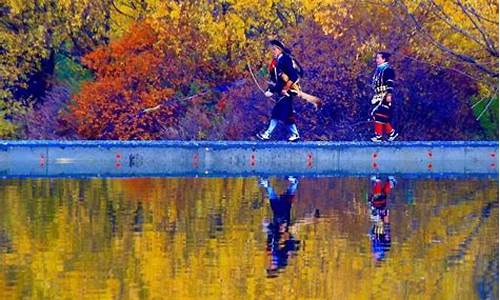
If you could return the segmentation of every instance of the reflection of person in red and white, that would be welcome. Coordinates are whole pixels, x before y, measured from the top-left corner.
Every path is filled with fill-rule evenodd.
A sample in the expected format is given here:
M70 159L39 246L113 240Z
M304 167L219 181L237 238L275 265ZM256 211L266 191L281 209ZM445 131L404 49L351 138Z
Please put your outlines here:
M389 176L384 180L373 175L371 179L372 187L372 193L369 198L370 211L371 213L370 217L372 224L370 232L370 236L372 244L372 253L376 261L380 261L384 260L386 253L390 250L391 244L391 239L390 224L388 202L388 196L389 194L395 186L396 180L393 176Z

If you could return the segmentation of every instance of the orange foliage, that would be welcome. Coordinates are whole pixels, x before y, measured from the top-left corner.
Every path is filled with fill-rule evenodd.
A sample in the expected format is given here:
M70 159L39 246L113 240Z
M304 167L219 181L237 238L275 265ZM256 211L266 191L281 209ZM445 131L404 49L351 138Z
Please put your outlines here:
M180 101L173 99L198 93L202 88L216 85L234 77L234 70L222 71L215 66L206 51L207 39L197 30L188 24L173 27L168 24L156 24L155 28L145 21L133 25L121 38L86 55L82 61L89 68L95 72L95 80L82 86L80 93L75 96L67 118L82 138L91 139L147 140L179 137L180 122L185 115L187 110L194 109L197 104L196 100ZM146 113L142 113L144 109L154 107L162 103L161 109ZM225 105L222 101L217 109L223 110Z
M147 178L124 178L122 187L123 191L124 197L127 201L136 202L148 202L154 197L157 192L160 185L157 179Z
M164 85L162 76L169 62L161 54L155 46L158 37L148 24L143 23L136 25L122 38L108 46L99 48L85 56L82 60L84 64L95 72L96 80L83 85L79 94L74 97L75 102L70 107L70 117L75 125L79 134L83 137L89 139L155 139L160 133L161 127L157 124L158 113L144 114L140 113L146 108L158 105L173 95L173 89ZM171 116L173 113L171 108L163 108L160 113L164 116ZM175 120L168 118L163 120L164 124L172 124Z

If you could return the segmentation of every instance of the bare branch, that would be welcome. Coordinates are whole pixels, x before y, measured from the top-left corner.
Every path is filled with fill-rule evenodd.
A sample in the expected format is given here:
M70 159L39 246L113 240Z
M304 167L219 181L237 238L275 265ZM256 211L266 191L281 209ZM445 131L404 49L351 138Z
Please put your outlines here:
M17 33L21 30L17 27L17 25L13 23L8 20L3 19L5 18L0 18L0 26L2 26L8 30L13 32Z
M472 109L477 106L477 105L481 103L486 99L488 98L486 97L484 97L482 98L471 106L471 110Z
M495 99L496 100L498 101L498 97L497 99L494 95L488 102L484 108L481 112L476 119L478 121L488 109ZM492 94L495 95L496 93L496 89L495 92Z
M477 23L470 14L469 11L463 4L460 0L457 0L456 2L475 27L480 33L487 46L487 48L492 55L496 57L498 57L499 53L498 51L493 44L493 41L487 35L484 30L484 28Z
M401 56L417 62L427 64L435 67L449 70L457 73L467 77L473 80L478 82L482 82L486 84L490 84L490 82L485 81L479 78L473 76L461 70L459 70L455 68L447 67L429 62L417 59L413 57L407 55L401 54Z
M487 22L491 23L498 26L499 22L496 20L492 20L485 17L479 14L475 8L471 6L469 7L465 7L479 20L483 20ZM496 7L497 9L498 11L498 7Z
M422 34L432 43L440 50L453 56L475 67L484 73L494 78L498 78L498 71L495 71L485 66L469 55L458 53L438 41L427 31L414 14L410 12L407 6L400 0L395 0L404 11L405 15L407 15L412 22L418 30L418 33Z
M477 38L463 28L460 27L452 21L448 15L444 11L441 6L436 3L432 0L428 1L433 5L436 10L433 10L434 15L436 16L457 32L468 38L476 43L487 51L490 52L491 50L490 46L487 42L485 43L482 42ZM493 55L496 56L498 55Z
M135 19L134 17L124 12L120 9L117 6L114 0L111 0L111 3L113 7L116 11L122 15L123 15L130 18Z
M278 9L280 8L276 8L276 14L277 16L285 27L289 26L288 25L288 21L284 14Z

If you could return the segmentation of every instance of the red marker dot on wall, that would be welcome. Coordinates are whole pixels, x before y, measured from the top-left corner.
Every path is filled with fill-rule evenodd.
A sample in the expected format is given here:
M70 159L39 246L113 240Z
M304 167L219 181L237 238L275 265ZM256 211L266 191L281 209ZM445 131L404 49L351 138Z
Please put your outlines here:
M198 153L197 153L193 155L192 162L193 167L197 168L199 164L199 157Z
M312 153L308 153L307 156L307 160L306 158L307 163L307 167L310 168L312 167L313 163L313 157Z
M256 156L253 152L250 159L250 164L252 167L255 166L256 162Z

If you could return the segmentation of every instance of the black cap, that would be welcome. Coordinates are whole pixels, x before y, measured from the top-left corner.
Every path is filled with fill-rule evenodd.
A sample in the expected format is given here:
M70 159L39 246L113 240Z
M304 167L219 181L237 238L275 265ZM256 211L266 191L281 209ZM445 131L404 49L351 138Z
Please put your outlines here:
M386 51L380 51L376 53L379 54L380 54L385 61L388 61L391 56L391 53Z
M279 48L284 52L290 54L291 52L281 41L274 39L269 41L270 45L275 46Z

